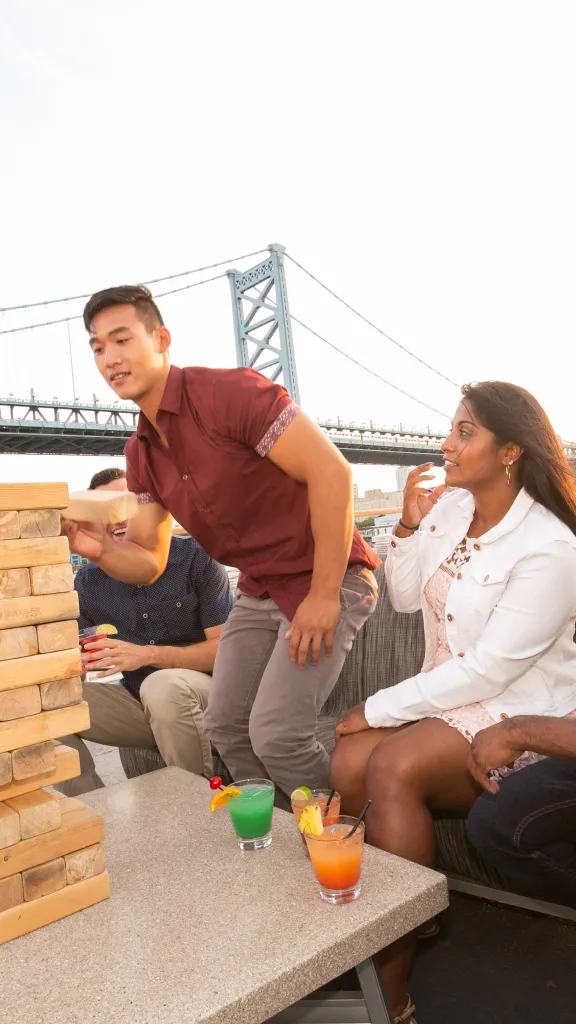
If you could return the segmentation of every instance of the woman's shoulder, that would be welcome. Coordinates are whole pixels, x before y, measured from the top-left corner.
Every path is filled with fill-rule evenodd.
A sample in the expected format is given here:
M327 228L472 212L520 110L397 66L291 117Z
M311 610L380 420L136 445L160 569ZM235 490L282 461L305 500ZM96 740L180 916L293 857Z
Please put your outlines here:
M563 542L576 550L576 536L568 526L564 523L551 511L537 501L533 501L525 520L526 528L535 537L538 547L550 545L556 541Z

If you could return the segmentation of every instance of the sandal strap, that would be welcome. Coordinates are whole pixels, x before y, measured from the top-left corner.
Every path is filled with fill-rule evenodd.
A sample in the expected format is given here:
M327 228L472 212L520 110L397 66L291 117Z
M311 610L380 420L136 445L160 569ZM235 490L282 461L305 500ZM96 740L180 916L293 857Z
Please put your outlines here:
M416 1007L409 996L408 1002L405 1008L400 1015L394 1017L394 1024L410 1024L411 1019Z

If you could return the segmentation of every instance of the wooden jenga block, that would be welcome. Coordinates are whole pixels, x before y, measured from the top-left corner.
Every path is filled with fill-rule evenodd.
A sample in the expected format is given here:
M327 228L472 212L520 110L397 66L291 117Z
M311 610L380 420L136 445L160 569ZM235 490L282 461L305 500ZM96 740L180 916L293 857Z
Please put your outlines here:
M61 536L54 538L5 540L0 545L0 569L9 569L62 563L70 560L70 551L67 537Z
M90 723L88 705L86 701L72 706L42 713L30 717L9 722L0 723L0 751L12 750L13 756L19 753L18 748L23 746L41 743L86 730Z
M110 885L108 873L104 872L99 875L80 883L68 886L52 894L15 907L0 916L0 944L4 943L71 915L109 898L110 894Z
M107 524L114 524L122 522L137 515L139 510L136 494L126 491L87 491L71 493L68 507L62 511L63 518L79 522L97 522Z
M0 513L0 540L5 540L16 539L20 537L20 524L19 513L16 511L4 511Z
M41 790L11 799L4 804L19 814L20 821L20 831L22 840L30 839L61 827L61 802L51 793Z
M80 806L69 807L66 800L61 802L62 822L60 828L28 840L23 840L5 849L0 857L0 879L42 864L53 859L63 857L80 849L102 842L103 838L103 821L101 815L77 801L71 802Z
M22 874L16 874L0 881L0 914L23 903L23 895Z
M37 629L39 650L42 654L60 651L69 649L79 644L79 634L78 625L76 619L59 622L52 622L42 625L38 625ZM68 598L73 597L77 599L75 591L73 594L65 595L61 595Z
M0 803L0 849L4 849L20 842L21 838L20 829L20 822L18 814L4 803Z
M45 595L68 592L73 590L74 586L74 580L72 567L71 563L61 563L61 564L50 566L41 566L33 567L30 571L31 587L33 595Z
M0 510L25 509L63 509L68 503L68 487L66 483L42 482L44 483L14 483L0 484Z
M42 775L49 771L54 770L56 762L54 748L54 742L37 743L12 751L12 772L14 781L22 781Z
M57 593L41 596L32 596L0 601L0 629L4 629L41 624L49 624L71 619L79 615L79 606L77 592L73 591L68 593ZM72 647L72 643L65 646Z
M2 752L0 755L0 791L12 783L12 757L10 752ZM1 794L0 799L2 799Z
M3 661L0 660L0 691L38 683L47 682L80 674L82 670L79 646L63 651Z
M5 782L0 785L0 800L5 801L38 790L39 787L52 786L76 777L80 774L79 752L72 748L56 742L54 746L54 767L44 772L22 780L12 780L12 757L10 753L0 753L0 767L5 757L7 761L7 768L5 777L0 773L0 779L5 778ZM52 794L58 801L64 796L55 790Z
M7 570L0 571L0 600L5 600L15 598L28 597L31 593L30 571L26 568L21 568L17 569Z
M22 873L24 898L26 903L58 891L66 886L66 870L64 858L57 858L38 866L28 869Z
M65 856L67 885L74 884L94 876L102 873L105 869L105 856L103 844L99 843L87 848L75 852Z
M39 714L42 709L39 686L24 687L13 690L0 692L0 723Z
M42 708L44 711L48 711L69 706L81 702L82 698L82 682L80 676L75 676L69 679L62 679L47 683L41 684L40 688Z
M25 658L37 654L38 650L38 640L36 630L34 626L21 627L5 629L0 629L0 661L6 661L16 659ZM0 606L4 603L5 602L0 602Z
M31 510L21 511L19 516L20 520L20 537L24 539L44 537L58 537L61 533L61 522L60 511L56 509L44 509L42 510Z

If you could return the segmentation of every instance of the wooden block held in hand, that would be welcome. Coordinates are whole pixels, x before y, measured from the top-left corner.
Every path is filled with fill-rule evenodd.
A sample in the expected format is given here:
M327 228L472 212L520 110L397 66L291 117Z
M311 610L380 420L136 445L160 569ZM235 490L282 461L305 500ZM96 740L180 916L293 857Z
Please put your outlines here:
M31 593L30 573L28 567L8 570L0 571L0 600L5 600L15 598L28 597Z
M63 858L58 858L36 867L30 868L22 873L24 900L29 902L58 891L66 885L66 875L65 862Z
M20 832L20 822L18 814L4 803L0 803L0 849L4 849L15 844L20 842L21 837Z
M0 880L0 914L5 911L9 910L23 903L23 895L22 874L16 874L4 879Z
M77 646L70 649L53 653L15 659L4 661L0 660L0 690L11 689L36 683L47 682L80 674L82 670L80 650Z
M12 757L10 752L2 752L0 755L0 788L3 788L12 783ZM0 794L0 799L2 799L1 792Z
M41 482L39 483L16 483L0 484L0 510L25 509L62 509L68 504L68 485L64 483Z
M38 790L39 787L52 786L79 776L80 772L79 754L76 750L57 742L54 751L55 763L52 769L31 778L16 780L12 780L12 756L9 752L0 754L0 780L2 780L2 766L4 758L8 759L8 771L4 778L4 783L0 782L0 800L5 801ZM52 794L58 800L64 799L64 795L55 790Z
M52 794L42 790L37 791L6 801L6 805L17 813L20 819L20 830L22 841L54 830L61 826L61 802Z
M24 539L45 537L44 538L60 537L61 532L61 524L60 511L56 509L50 509L46 510L28 510L20 512L20 537Z
M19 513L16 511L4 511L0 513L0 540L5 540L16 539L20 537L20 524Z
M49 741L31 745L12 751L12 764L13 780L18 781L32 778L54 769L55 763L54 743Z
M67 884L73 884L102 873L105 869L105 856L103 844L99 843L65 856Z
M73 647L79 645L79 634L77 621L74 619L68 621L47 623L37 627L39 651L43 654L65 650ZM73 596L77 596L74 591Z
M70 562L70 551L67 537L61 535L60 537L41 539L23 539L3 541L0 545L0 569L9 569Z
M62 513L63 518L79 522L96 522L106 524L114 524L122 522L137 515L139 510L136 494L126 491L87 491L70 493L70 502L68 506Z
M78 595L74 590L68 593L56 593L39 596L33 595L16 599L0 601L0 629L6 629L43 623L49 624L71 619L79 615L79 608ZM72 647L71 643L65 647Z
M10 750L16 755L19 748L54 740L58 738L87 730L90 724L88 704L84 701L78 704L63 708L45 712L22 719L8 722L0 723L0 751ZM47 767L39 770L46 771ZM55 766L53 761L51 767Z
M35 626L27 626L18 628L0 629L0 662L15 659L25 658L37 654L38 650L38 640Z
M62 563L57 565L33 567L30 571L31 589L33 595L47 595L72 591L74 587L74 577L71 563Z
M69 706L81 702L83 693L82 688L82 681L80 676L73 676L72 678L57 680L52 682L41 684L40 689L42 708L44 711L48 711Z
M36 685L0 692L0 722L10 721L23 718L41 713L42 708L39 686Z

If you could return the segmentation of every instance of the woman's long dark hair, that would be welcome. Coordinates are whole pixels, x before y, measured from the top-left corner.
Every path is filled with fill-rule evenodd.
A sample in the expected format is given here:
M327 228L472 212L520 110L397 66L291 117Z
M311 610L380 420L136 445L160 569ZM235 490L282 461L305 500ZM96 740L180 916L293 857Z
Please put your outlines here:
M463 400L471 405L480 423L494 434L499 444L514 443L523 449L519 467L521 483L531 497L552 512L576 535L576 477L559 440L544 410L532 394L522 388L512 384L494 381L486 381L462 386Z

